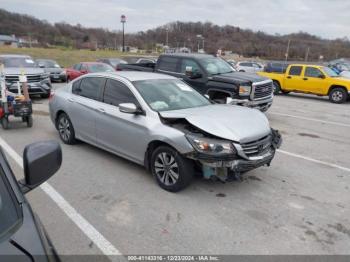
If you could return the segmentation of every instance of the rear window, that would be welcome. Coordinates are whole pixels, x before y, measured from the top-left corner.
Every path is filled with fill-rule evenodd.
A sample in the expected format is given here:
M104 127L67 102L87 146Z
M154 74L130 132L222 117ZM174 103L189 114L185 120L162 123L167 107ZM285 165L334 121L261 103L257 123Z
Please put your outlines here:
M178 72L177 67L177 65L179 61L179 59L174 57L161 57L158 62L158 69L171 72Z
M80 88L77 90L76 94L81 96L95 100L99 100L100 96L101 89L103 88L105 82L105 78L99 77L88 77L81 80Z
M292 75L297 76L301 75L302 70L302 66L293 66L290 68L289 75Z

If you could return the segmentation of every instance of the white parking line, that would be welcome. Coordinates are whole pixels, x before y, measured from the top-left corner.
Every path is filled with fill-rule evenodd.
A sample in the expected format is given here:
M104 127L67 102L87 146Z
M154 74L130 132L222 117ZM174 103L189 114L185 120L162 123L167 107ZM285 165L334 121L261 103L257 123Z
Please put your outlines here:
M293 153L278 149L277 151L280 153L281 153L294 157L298 158L312 162L320 164L331 167L335 168L348 172L350 172L350 168L345 167L335 164L315 159L301 155Z
M350 124L329 121L306 117L293 115L280 113L272 112L268 112L268 114L270 114L282 116L294 118L305 120L317 122L327 124L339 126L346 127L350 127Z
M122 255L120 251L111 244L100 232L96 230L94 226L89 223L85 218L76 211L76 209L67 202L62 195L59 194L49 183L45 182L40 187L59 207L82 231L102 252L103 254L108 256L115 255ZM17 164L23 169L23 161L22 157L15 152L6 142L0 136L0 145Z

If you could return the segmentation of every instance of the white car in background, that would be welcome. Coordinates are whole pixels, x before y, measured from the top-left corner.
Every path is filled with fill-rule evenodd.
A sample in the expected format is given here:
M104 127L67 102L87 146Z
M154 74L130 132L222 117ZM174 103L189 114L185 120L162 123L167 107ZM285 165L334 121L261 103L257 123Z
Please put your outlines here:
M260 64L260 63L248 61L240 61L242 62L237 62L236 66L236 70L240 72L245 72L254 73L258 72L263 71L263 65Z

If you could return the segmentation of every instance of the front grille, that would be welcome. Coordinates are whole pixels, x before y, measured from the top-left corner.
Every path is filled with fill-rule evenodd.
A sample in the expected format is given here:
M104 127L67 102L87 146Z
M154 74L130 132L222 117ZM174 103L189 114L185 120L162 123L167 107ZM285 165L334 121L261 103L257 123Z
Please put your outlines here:
M272 82L268 82L270 83L260 84L261 85L257 84L255 87L254 95L254 99L259 99L271 96L271 95L273 91L273 86Z
M27 77L27 81L28 83L39 82L41 81L41 75L26 75ZM18 82L19 80L19 76L17 75L8 75L4 77L7 82Z
M269 135L257 140L252 142L246 143L241 144L243 150L245 154L249 157L254 156L261 155L268 151L270 149L272 140L271 137L271 135Z

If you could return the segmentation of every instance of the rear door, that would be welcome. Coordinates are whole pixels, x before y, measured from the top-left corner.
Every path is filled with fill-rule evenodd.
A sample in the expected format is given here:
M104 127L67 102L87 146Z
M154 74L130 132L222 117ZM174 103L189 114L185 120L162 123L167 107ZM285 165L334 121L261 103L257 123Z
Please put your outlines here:
M290 67L288 72L286 76L284 81L283 90L287 90L291 91L293 90L302 91L303 78L302 73L303 75L303 66L296 65Z
M77 137L87 142L94 144L96 143L96 118L100 115L99 113L101 102L102 91L105 84L105 78L101 77L87 77L73 83L72 88L72 94L70 98L68 98L69 103L69 116L71 120Z
M141 114L132 114L124 113L119 111L119 104L124 103L132 103L140 107L139 103L134 95L127 85L120 81L112 79L107 79L107 80L103 94L103 99L101 105L102 110L99 112L96 123L97 137L98 144L103 147L118 154L137 162L142 163L147 145L146 139L143 139L147 133L146 126L146 116Z
M184 76L180 71L180 61L181 59L177 57L167 56L161 56L158 60L156 66L156 71L160 73L164 73L165 74L175 76L173 77L183 78Z

